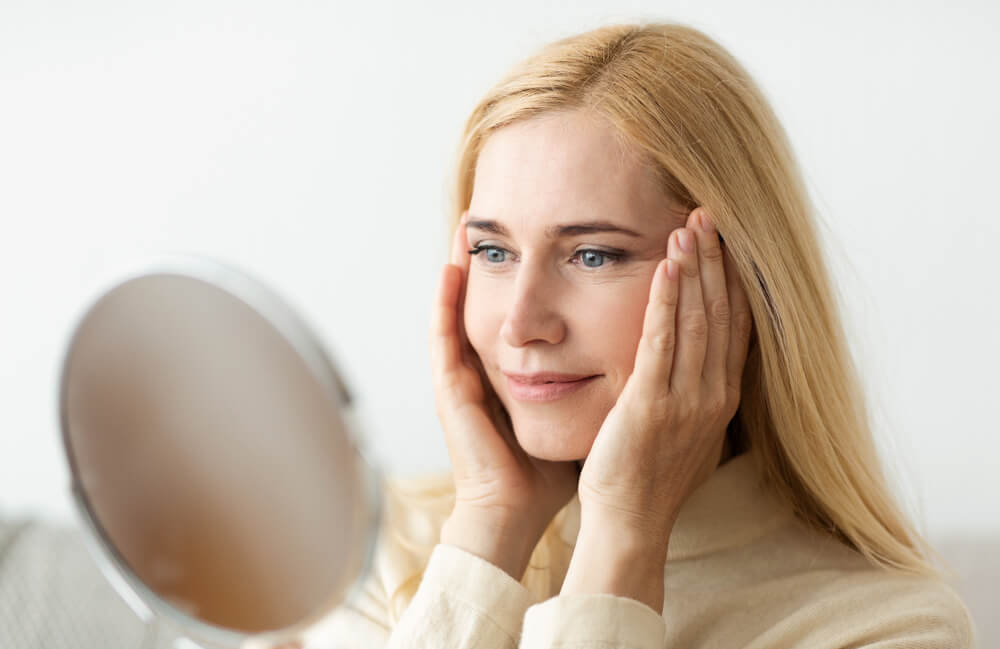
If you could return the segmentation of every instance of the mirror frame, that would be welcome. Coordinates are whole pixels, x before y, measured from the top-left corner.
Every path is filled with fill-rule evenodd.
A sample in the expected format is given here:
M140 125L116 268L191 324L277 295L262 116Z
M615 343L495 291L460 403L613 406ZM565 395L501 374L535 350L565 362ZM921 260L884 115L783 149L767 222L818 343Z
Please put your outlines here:
M220 648L238 647L249 637L268 636L279 642L295 639L311 625L330 614L335 608L353 600L372 571L378 535L383 519L383 475L368 451L355 401L333 359L310 328L283 299L247 272L214 259L191 255L169 253L126 265L125 269L112 274L113 282L101 281L95 295L86 300L87 306L73 324L61 355L58 400L61 443L70 473L70 486L76 512L83 525L87 543L100 571L126 603L147 626L165 621L174 628L176 646L183 646L179 639ZM111 541L96 515L78 478L79 472L72 450L67 403L70 360L82 326L106 297L129 281L157 274L180 275L205 282L245 303L250 309L270 324L294 349L326 392L336 401L359 466L359 474L367 478L363 490L369 516L365 534L367 551L363 553L359 573L347 589L341 602L333 592L326 603L318 602L315 613L291 626L267 631L249 632L218 626L193 617L168 603L141 580L129 566Z

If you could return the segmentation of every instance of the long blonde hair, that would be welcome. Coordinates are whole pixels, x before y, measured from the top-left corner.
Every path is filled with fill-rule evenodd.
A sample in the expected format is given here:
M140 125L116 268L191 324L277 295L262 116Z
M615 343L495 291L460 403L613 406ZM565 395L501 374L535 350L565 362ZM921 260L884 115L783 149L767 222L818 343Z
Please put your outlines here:
M484 96L467 121L457 154L450 218L452 232L471 200L477 158L488 136L505 125L555 111L588 110L614 124L623 144L642 154L669 198L686 213L699 205L707 207L734 260L752 308L754 330L744 371L740 407L728 431L734 454L754 448L763 481L789 503L801 521L863 554L872 565L896 572L936 577L953 574L935 567L931 557L945 563L912 524L893 496L874 442L865 396L847 344L815 227L814 211L786 135L759 87L731 54L704 33L683 24L656 22L605 26L552 42L516 66ZM446 480L395 492L407 506L423 505L444 515L452 502ZM420 579L418 574L396 593L405 605ZM556 531L551 524L541 545Z

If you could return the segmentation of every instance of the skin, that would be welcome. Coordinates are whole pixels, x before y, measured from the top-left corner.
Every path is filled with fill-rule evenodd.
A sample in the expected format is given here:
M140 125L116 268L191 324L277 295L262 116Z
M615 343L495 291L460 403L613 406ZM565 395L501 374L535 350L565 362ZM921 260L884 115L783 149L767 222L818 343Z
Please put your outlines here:
M469 225L466 232L470 247L483 244L499 247L473 257L469 268L464 313L468 340L482 363L490 383L511 418L517 442L535 458L560 461L586 459L600 427L631 375L654 271L664 256L669 232L684 225L687 214L672 207L651 176L628 151L622 151L610 126L581 112L540 117L503 128L488 139L478 161L468 219L492 219L506 226L511 236L503 237ZM503 370L522 372L545 370L601 376L583 390L553 402L525 402L512 398ZM641 234L640 238L603 232L550 241L543 232L549 225L606 219ZM588 254L587 264L603 264L589 269L576 251L587 249L627 249L629 258L618 262Z
M431 334L437 405L455 471L457 503L440 539L486 558L520 580L531 552L551 518L575 492L581 497L581 530L562 593L608 592L633 597L659 611L662 606L664 569L670 532L683 501L728 458L724 430L738 408L740 383L752 325L748 303L731 260L703 208L687 213L674 209L642 161L619 142L612 127L590 113L554 113L504 127L489 137L478 160L472 199L453 240L452 261L443 271ZM599 376L583 389L553 402L525 402L512 397L504 372L551 370ZM546 235L547 227L600 219L612 222L639 234L592 233L559 240ZM618 262L584 250L626 251ZM691 237L690 250L682 250L677 237L683 232ZM502 234L483 225L482 220L504 226ZM676 278L667 274L667 256L673 261ZM482 246L488 249L470 258L468 249Z

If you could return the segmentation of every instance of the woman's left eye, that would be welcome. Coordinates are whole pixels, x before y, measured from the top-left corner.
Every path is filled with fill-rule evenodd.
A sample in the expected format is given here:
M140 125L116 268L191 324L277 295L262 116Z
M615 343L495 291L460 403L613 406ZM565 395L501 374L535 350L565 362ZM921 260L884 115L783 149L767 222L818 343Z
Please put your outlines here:
M592 265L587 263L587 260L594 260L595 257L604 258L610 260L612 264L620 261L624 255L600 250L590 249L583 249L575 253L574 257L582 255L583 265L590 268L600 267L606 265L603 263Z

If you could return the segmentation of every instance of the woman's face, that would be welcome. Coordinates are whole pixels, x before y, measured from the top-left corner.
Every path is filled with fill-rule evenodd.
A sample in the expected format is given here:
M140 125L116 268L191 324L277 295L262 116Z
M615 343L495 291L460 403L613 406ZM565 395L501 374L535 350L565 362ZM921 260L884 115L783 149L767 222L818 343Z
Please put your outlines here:
M666 251L669 232L686 224L687 213L671 208L649 169L642 167L636 157L620 147L609 124L581 112L546 115L508 125L489 136L479 157L468 215L467 235L470 248L485 248L470 259L464 314L467 337L479 356L493 388L510 415L517 440L528 454L546 460L580 460L586 457L601 426L632 372L653 273ZM555 399L533 400L520 395L504 373L532 374L540 372L557 372L596 377L581 383L576 390ZM558 228L597 223L621 229L617 231L570 230L560 235Z

